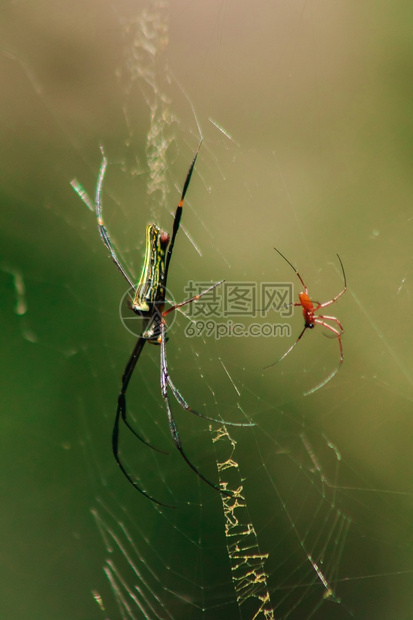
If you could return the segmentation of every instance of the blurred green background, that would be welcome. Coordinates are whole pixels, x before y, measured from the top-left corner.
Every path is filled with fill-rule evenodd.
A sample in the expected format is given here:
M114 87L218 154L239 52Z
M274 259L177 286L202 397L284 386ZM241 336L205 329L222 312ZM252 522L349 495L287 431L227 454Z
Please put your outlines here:
M154 220L169 231L184 177L199 140L198 121L204 137L167 284L179 301L187 281L295 282L293 272L272 249L276 245L299 270L315 299L325 302L343 286L336 253L344 262L349 290L328 312L343 322L344 363L338 375L321 390L304 398L303 393L322 380L338 362L337 343L314 329L279 367L263 370L289 348L284 339L185 339L185 318L177 316L167 345L170 374L189 404L204 414L234 421L253 419L254 429L230 429L248 508L242 515L254 525L267 574L266 582L276 618L409 620L413 615L412 494L412 363L410 329L412 293L412 8L409 3L300 1L126 2L4 2L1 9L0 180L0 244L2 420L1 481L1 617L23 620L123 618L253 618L258 599L237 600L228 557L221 498L191 473L173 446L159 390L159 349L147 346L128 393L130 415L152 443L171 454L159 456L122 433L122 454L147 491L179 508L159 511L126 483L112 457L110 439L121 375L135 340L119 322L119 304L126 287L100 242L94 217L69 186L76 177L93 197L103 146L110 163L104 188L104 217L124 261L138 275L143 254L145 224ZM206 476L217 481L216 454L207 422L173 408L186 450ZM303 328L299 310L291 320L293 336Z

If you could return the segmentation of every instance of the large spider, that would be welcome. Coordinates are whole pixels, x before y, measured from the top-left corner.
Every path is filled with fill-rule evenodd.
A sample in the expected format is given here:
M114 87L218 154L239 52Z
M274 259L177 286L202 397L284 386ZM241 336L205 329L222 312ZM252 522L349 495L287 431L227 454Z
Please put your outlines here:
M142 488L133 480L121 461L119 453L119 423L121 419L129 430L144 444L161 453L166 454L151 445L138 433L133 428L127 419L126 408L126 392L134 370L146 343L160 345L160 376L161 392L167 413L170 432L176 447L188 465L204 482L225 495L231 495L231 493L220 488L205 477L185 454L171 408L168 392L169 387L178 404L185 410L210 421L224 423L201 414L190 407L172 381L169 375L166 356L166 327L165 317L173 311L198 299L222 282L215 284L192 298L164 309L166 301L165 297L168 274L176 236L180 226L184 200L199 151L200 143L187 173L182 192L174 217L172 237L155 224L148 225L146 229L146 246L144 262L139 282L136 286L120 262L102 218L102 202L101 195L104 177L107 166L107 160L101 147L103 159L100 169L96 191L95 208L100 236L113 261L129 285L135 292L130 308L144 320L143 329L137 341L123 373L112 437L112 448L115 459L125 477L140 493L152 501L162 506L173 507L156 499ZM232 423L224 422L236 426L252 426L253 424ZM84 198L82 189L75 187L76 191Z
M303 394L306 395L313 393L328 383L335 375L339 370L344 360L342 342L341 337L344 331L344 329L339 320L335 316L319 315L314 314L321 309L329 306L336 302L347 290L346 277L343 265L340 256L337 254L342 270L344 282L344 287L342 291L332 299L323 303L315 302L311 300L308 289L298 271L286 257L276 248L274 248L281 257L289 264L296 274L304 288L304 292L299 292L299 302L295 302L289 305L302 308L304 320L304 327L293 345L284 353L280 359L265 368L269 368L281 362L292 350L298 343L307 329L312 329L317 325L321 325L333 333L337 339L339 344L340 358L338 366L320 383L308 391ZM335 323L336 327L325 322L327 321Z

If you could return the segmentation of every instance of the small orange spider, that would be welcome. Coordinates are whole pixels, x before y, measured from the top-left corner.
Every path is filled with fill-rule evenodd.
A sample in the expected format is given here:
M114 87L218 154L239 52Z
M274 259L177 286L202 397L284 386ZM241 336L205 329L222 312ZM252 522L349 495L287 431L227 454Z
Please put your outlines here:
M298 271L282 253L276 248L274 248L281 257L289 264L296 274L304 288L304 292L299 292L299 302L295 302L290 305L297 307L301 306L305 323L303 329L294 343L283 355L280 359L265 368L269 368L281 362L292 350L298 343L304 334L306 330L314 328L316 324L321 325L332 332L337 339L339 344L340 358L338 366L319 384L303 394L306 395L313 393L328 383L336 374L339 370L344 360L342 342L341 337L344 331L342 324L336 317L324 315L315 315L320 309L330 306L340 298L347 290L346 276L340 256L337 254L343 274L344 283L344 287L342 291L332 299L323 303L313 302L309 295L308 289ZM336 327L325 322L327 321L335 323Z

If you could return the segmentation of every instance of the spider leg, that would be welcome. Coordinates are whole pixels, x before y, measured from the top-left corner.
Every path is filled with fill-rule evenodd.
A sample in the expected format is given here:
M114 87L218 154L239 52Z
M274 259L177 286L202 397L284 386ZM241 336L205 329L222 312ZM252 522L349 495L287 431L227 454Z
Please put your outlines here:
M183 458L189 466L197 475L201 479L210 486L219 492L223 494L231 497L233 494L220 488L218 485L208 480L189 459L184 452L177 427L172 413L168 393L168 385L170 382L167 365L166 356L165 322L163 321L161 325L161 375L160 379L162 396L164 401L168 417L169 427L175 445Z
M343 264L339 255L337 254L341 267L343 275L344 283L344 287L342 291L332 299L317 306L314 311L316 311L321 308L327 307L331 305L337 301L346 291L347 290L347 286L346 277ZM325 318L329 318L331 317L327 317ZM333 319L335 319L336 320L334 316Z
M99 233L102 241L108 250L112 259L116 266L128 283L131 288L136 288L131 278L127 273L121 263L111 242L109 234L104 224L102 213L102 204L101 193L105 174L107 166L107 160L104 154L103 146L101 146L102 157L103 157L99 173L98 181L96 189L95 203L95 207Z
M137 482L134 481L124 467L120 459L118 452L119 424L120 410L118 406L117 415L116 413L115 423L112 435L112 449L114 457L120 469L125 477L136 490L153 502L161 506L170 508L174 508L176 507L162 502L156 499L139 486ZM134 433L137 437L146 443L144 440Z
M306 327L305 325L302 331L295 342L283 355L280 359L272 363L265 367L264 366L264 370L265 370L274 366L281 362L293 349L298 343L307 329L307 325ZM296 305L302 305L300 304L293 304Z
M174 219L172 235L167 254L165 271L164 278L164 282L166 286L166 284L169 270L169 266L172 255L173 250L176 237L178 231L180 226L180 222L182 215L184 199L189 186L193 171L202 141L202 138L198 146L186 176L180 200L177 206Z
M121 419L130 431L143 443L157 452L167 455L168 453L158 449L152 445L147 441L132 427L127 419L126 410L126 393L131 377L146 342L146 339L140 336L137 341L126 366L122 379L122 387L118 397L118 404L113 433L116 438L116 449L117 447L117 440L119 433L119 420Z
M336 317L320 316L314 318L315 323L324 327L334 333L338 340L339 344L340 356L340 360L338 366L320 383L310 390L304 393L304 395L309 395L313 393L327 384L337 373L340 369L344 359L342 343L341 336L344 331L340 323ZM331 320L337 323L341 331L330 325L325 322L324 319Z
M318 316L314 318L318 319L329 320L335 322L338 326L340 330L340 334L341 336L344 332L344 329L341 323L336 317L324 315L318 315Z
M173 394L178 403L183 409L209 421L220 424L226 424L232 426L243 426L250 427L256 425L253 423L241 423L229 422L224 420L220 420L201 414L190 407L172 381L168 372L167 378L167 382L172 391ZM163 318L173 311L192 302L197 302L202 296L215 288L224 282L223 280L214 284L195 296L189 299L175 305L162 313ZM166 349L165 347L164 357L166 365Z
M196 303L201 297L222 284L224 281L223 279L204 290L199 293L191 298L179 303L172 306L162 313L162 317L166 316L173 311L186 305L193 302Z
M143 443L154 450L163 454L168 454L153 446L144 439L132 428L127 419L126 414L126 391L132 374L145 344L147 340L140 336L127 363L122 379L122 388L118 398L118 405L112 435L112 452L117 464L124 475L131 485L143 495L155 503L165 507L173 508L175 507L157 500L141 488L130 476L121 462L119 454L119 424L120 418L124 422L128 429Z
M251 427L255 426L255 423L241 423L231 422L221 419L216 419L205 415L198 412L190 407L182 395L176 387L168 374L167 382L172 391L173 395L180 406L185 410L199 417L218 424L223 424L232 426L243 427Z
M304 288L306 293L308 293L308 290L302 278L297 270L292 264L278 249L274 247L274 249L290 266L294 271L299 279Z

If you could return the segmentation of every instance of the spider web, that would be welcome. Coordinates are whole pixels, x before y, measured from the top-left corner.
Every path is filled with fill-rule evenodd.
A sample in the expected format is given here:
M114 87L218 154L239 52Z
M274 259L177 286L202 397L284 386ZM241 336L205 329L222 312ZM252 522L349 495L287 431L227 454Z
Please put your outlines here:
M308 619L412 618L411 356L408 335L411 300L411 234L410 109L406 60L410 56L411 34L405 13L396 6L298 1L286 3L127 3L93 2L64 6L7 4L3 7L2 172L1 248L3 417L3 566L2 618ZM146 225L151 220L170 231L183 180L201 136L203 142L189 191L167 283L177 301L184 299L187 282L292 282L296 296L299 285L293 273L272 249L275 245L293 262L317 301L329 300L343 287L336 252L342 257L350 288L329 310L345 326L343 368L324 388L304 398L338 363L338 345L318 328L307 333L282 364L263 370L286 351L303 328L299 310L288 320L292 337L185 337L190 320L179 313L172 320L167 351L170 375L189 404L202 414L230 422L255 422L254 428L212 424L172 405L186 453L207 478L234 492L232 498L214 492L188 468L173 445L159 389L159 348L146 346L128 390L128 411L138 430L167 456L151 451L121 429L121 456L145 489L177 509L160 508L132 491L113 461L110 439L121 375L135 340L119 321L119 303L126 289L100 242L94 217L68 186L75 176L93 197L103 144L109 163L103 191L104 218L121 259L134 275L140 272ZM270 319L242 318L245 325Z

